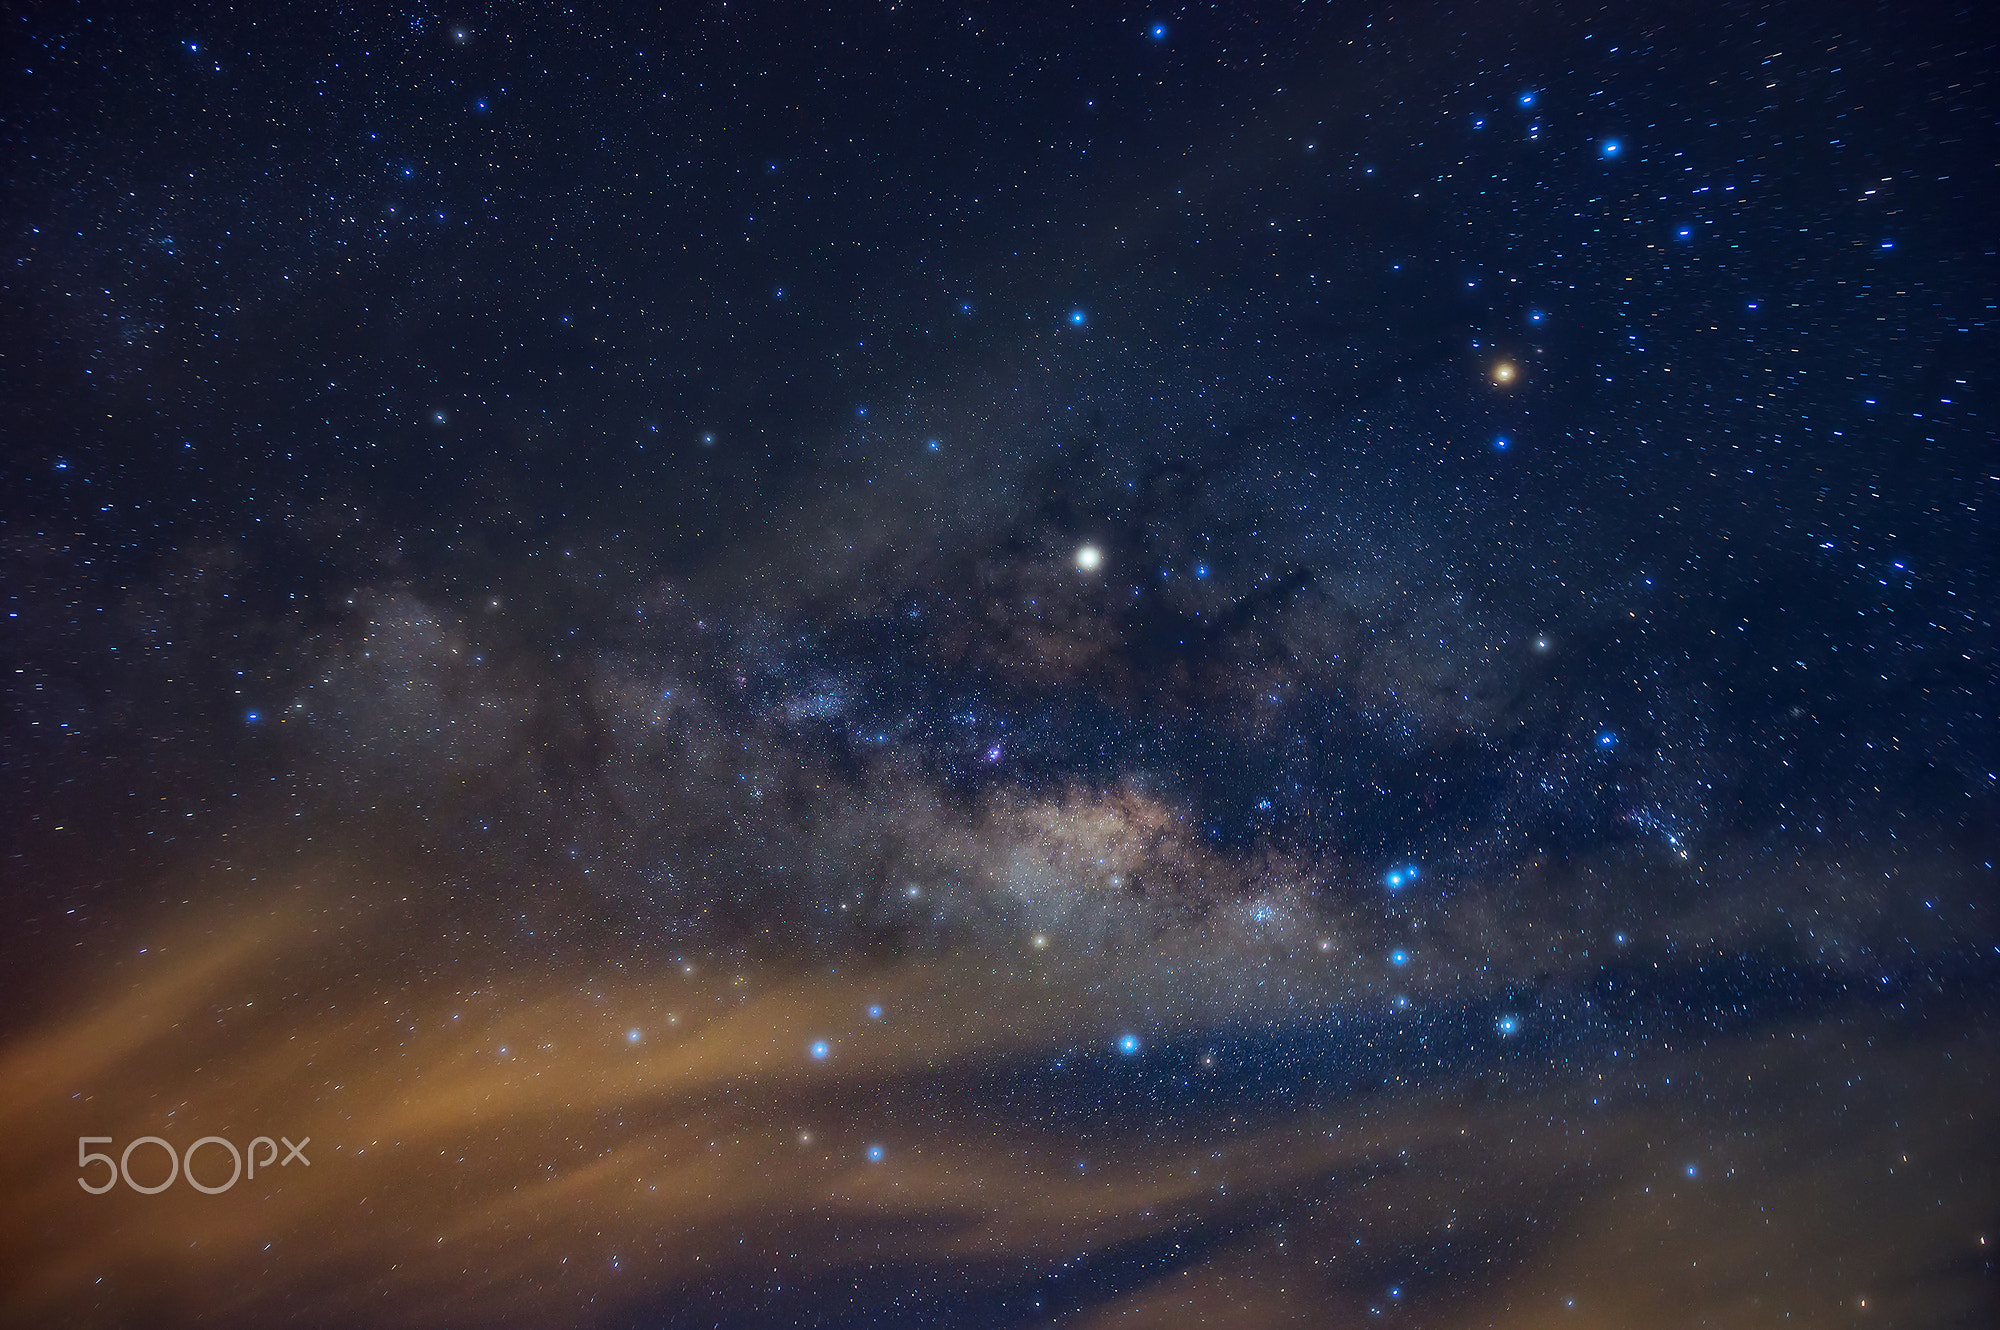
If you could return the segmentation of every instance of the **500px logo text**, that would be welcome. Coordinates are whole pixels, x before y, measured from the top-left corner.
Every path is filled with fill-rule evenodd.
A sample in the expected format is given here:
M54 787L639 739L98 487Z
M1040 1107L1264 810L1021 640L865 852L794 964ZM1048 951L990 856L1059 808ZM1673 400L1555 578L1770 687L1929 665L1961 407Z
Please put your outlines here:
M245 1173L245 1158L247 1153L249 1177L254 1177L259 1166L269 1169L278 1158L278 1142L267 1136L254 1137L245 1151L220 1136L204 1136L188 1146L184 1154L177 1154L171 1144L160 1137L148 1135L130 1141L115 1161L110 1155L88 1149L94 1144L112 1144L113 1137L79 1137L79 1166L83 1169L101 1161L111 1172L100 1185L94 1185L83 1175L76 1180L84 1191L101 1195L116 1186L121 1177L129 1188L143 1194L154 1194L166 1190L181 1176L198 1191L215 1195L230 1190ZM156 1146L165 1153L169 1166L165 1180L146 1186L134 1180L128 1164L135 1150L144 1145ZM205 1184L194 1175L194 1156L206 1145L226 1150L233 1164L228 1180L216 1185ZM310 1167L303 1148L311 1142L308 1136L295 1145L288 1138L280 1137L287 1151L279 1166L283 1168L295 1160ZM267 1148L264 1159L257 1159L259 1145Z

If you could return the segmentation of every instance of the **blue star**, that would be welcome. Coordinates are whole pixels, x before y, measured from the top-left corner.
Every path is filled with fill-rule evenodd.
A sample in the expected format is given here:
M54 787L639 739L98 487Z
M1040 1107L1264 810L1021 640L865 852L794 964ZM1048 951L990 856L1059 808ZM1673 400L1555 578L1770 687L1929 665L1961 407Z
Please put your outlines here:
M1519 105L1526 107L1530 107L1534 105L1536 101L1537 93L1531 90L1520 94L1518 100Z
M1622 149L1622 144L1617 139L1608 139L1603 141L1600 147L1600 154L1607 158L1613 158L1618 156Z
M245 718L246 723L255 724L260 720L260 713L256 711L248 711Z
M1117 1042L1117 1049L1126 1056L1136 1055L1141 1050L1141 1042L1136 1035L1127 1033L1121 1036Z
M1389 959L1391 964L1398 967L1405 966L1409 960L1408 952L1399 949L1390 953Z
M1505 436L1498 436L1494 442L1494 448L1498 451L1505 451L1509 446L1509 439Z
M1599 747L1608 749L1615 746L1617 742L1617 737L1615 733L1610 731L1603 731L1597 737L1597 743Z
M885 1152L884 1147L880 1145L872 1145L867 1148L866 1154L868 1159L872 1162L878 1162L883 1159Z
M641 1039L641 1031L635 1028L629 1031L627 1035L628 1042L636 1043Z
M1069 323L1073 326L1083 326L1086 321L1086 313L1080 309L1070 311L1068 318Z
M1165 39L1168 33L1168 27L1163 23L1154 23L1149 30L1149 36L1156 41Z
M884 1012L882 1007L879 1004L868 1006L867 1013L871 1019L878 1020L883 1019Z
M1496 1028L1501 1037L1510 1037L1518 1033L1520 1026L1519 1020L1515 1015L1502 1015L1496 1022Z
M830 1054L830 1044L825 1040L817 1040L811 1044L809 1050L810 1056L817 1060L825 1060Z

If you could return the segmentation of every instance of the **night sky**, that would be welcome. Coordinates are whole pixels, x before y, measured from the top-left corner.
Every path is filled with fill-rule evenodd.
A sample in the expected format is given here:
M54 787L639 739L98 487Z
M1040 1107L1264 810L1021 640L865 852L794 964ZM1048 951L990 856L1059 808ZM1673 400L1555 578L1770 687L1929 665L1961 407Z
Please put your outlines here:
M1997 627L2000 22L1975 3L864 5L828 11L707 0L671 7L18 5L0 14L0 1210L0 1324L92 1326L1993 1327L2000 1316L2000 637ZM309 1139L306 1156L205 1194L256 1136Z

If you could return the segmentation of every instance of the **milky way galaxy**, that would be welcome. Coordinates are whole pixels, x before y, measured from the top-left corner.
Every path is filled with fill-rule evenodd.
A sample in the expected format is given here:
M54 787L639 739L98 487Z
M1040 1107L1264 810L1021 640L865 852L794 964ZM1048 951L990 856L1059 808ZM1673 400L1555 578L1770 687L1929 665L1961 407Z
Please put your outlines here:
M792 10L255 16L142 8L20 18L5 108L5 895L0 897L0 1322L89 1326L1991 1326L2000 1307L1996 650L1991 533L1992 41L1970 12L1719 3L1630 15L1403 6L1345 12Z

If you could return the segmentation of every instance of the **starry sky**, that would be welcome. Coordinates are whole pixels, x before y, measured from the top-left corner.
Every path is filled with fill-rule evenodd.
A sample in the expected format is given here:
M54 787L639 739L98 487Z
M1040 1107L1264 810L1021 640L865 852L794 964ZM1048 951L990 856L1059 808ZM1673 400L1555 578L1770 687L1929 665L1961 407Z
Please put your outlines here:
M2000 681L1994 593L1997 28L1977 5L1816 3L782 6L707 0L669 7L44 5L5 12L0 29L0 689L0 1307L11 1325L1990 1327L2000 1315ZM309 1157L222 1191L80 1188L73 1140L310 1138Z

